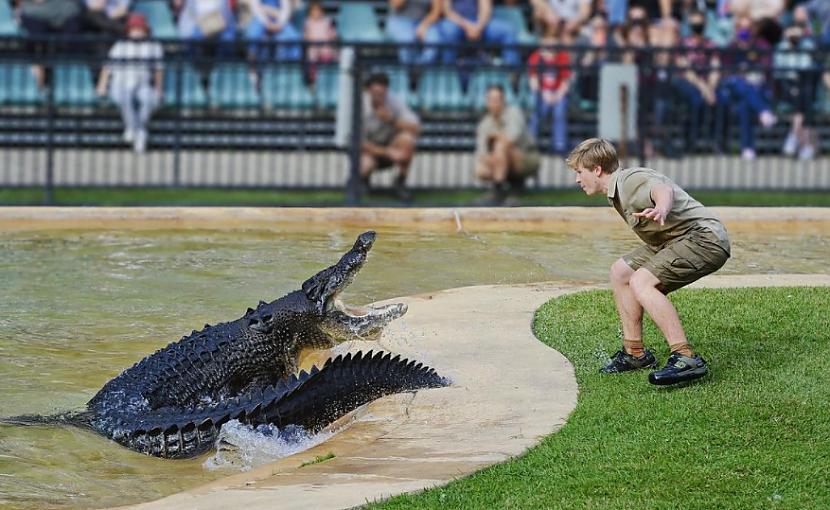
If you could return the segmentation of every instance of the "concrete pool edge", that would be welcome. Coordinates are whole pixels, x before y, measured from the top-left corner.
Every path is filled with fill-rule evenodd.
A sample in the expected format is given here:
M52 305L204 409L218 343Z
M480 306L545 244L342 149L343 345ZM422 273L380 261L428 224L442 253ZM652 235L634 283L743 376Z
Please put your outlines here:
M179 508L215 509L244 506L249 510L272 507L277 502L285 508L346 508L407 492L414 492L443 484L519 455L561 427L576 404L577 389L572 366L561 354L539 342L531 332L531 322L538 307L553 298L602 286L544 282L531 284L464 287L403 298L411 307L405 334L419 338L416 346L395 330L381 339L381 347L408 355L424 350L432 357L426 361L456 380L454 387L385 398L368 406L357 420L329 442L265 466L152 502L129 507L136 509ZM692 285L698 288L793 286L830 286L830 274L807 275L712 275ZM335 458L315 465L301 465L330 452L335 454ZM447 317L447 308L459 311L459 318ZM496 308L500 313L498 320L487 313ZM489 404L487 413L481 413L482 404ZM492 384L493 379L508 384Z
M329 223L358 227L427 225L445 230L510 228L536 230L550 222L561 224L573 223L578 229L586 221L600 222L620 221L615 211L608 207L531 207L509 208L294 208L218 207L26 207L9 206L0 208L0 230L96 229L115 228L123 229L190 228L264 228L277 225L286 227L308 228L309 224L322 225ZM784 223L793 221L810 222L830 222L830 208L810 207L711 207L713 211L726 222Z

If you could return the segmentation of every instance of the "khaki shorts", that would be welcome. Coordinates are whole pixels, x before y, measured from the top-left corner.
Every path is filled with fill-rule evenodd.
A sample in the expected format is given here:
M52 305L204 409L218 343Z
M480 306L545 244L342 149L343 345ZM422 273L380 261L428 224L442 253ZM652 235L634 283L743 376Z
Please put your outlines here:
M691 232L671 242L660 249L645 245L641 246L630 253L623 256L623 260L635 271L641 267L646 269L660 281L660 290L665 294L683 287L721 268L730 256L728 252L718 244L718 237L713 232L701 230Z
M541 164L541 156L539 152L533 151L529 151L521 153L521 160L519 169L515 169L515 173L522 177L529 177L537 174Z

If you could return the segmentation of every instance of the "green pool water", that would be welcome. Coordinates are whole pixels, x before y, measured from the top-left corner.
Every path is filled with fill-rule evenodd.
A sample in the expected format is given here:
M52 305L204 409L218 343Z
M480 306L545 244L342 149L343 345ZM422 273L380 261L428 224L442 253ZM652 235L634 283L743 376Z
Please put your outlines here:
M350 247L360 230L349 228L293 230L222 231L72 231L0 233L0 415L47 414L81 407L106 381L151 352L202 325L235 319L260 299L271 300L297 288L304 279L333 262ZM469 285L558 280L604 282L609 266L619 255L639 244L623 223L577 232L505 232L459 233L394 229L380 230L372 257L343 298L354 304L427 291ZM90 433L67 428L0 427L0 508L98 508L152 500L229 474L228 470L207 470L204 460L168 461L144 457ZM827 273L830 269L830 224L814 223L761 233L731 227L734 256L721 271L725 273Z

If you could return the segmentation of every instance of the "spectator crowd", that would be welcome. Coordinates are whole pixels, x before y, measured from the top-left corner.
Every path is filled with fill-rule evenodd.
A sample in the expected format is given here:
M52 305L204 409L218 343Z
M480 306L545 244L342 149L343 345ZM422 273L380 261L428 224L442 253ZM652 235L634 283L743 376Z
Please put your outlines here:
M533 0L529 2L481 0L388 0L384 39L398 44L397 63L408 67L415 81L425 67L483 63L503 66L511 83L489 86L480 101L486 111L478 129L476 175L502 190L511 182L520 182L538 169L538 150L565 155L573 146L568 127L568 110L598 100L600 63L611 62L637 64L639 76L639 108L648 129L641 133L646 153L671 156L678 141L665 138L679 103L686 111L685 149L730 151L725 134L730 125L737 129L741 156L748 160L756 158L758 130L772 128L785 112L789 126L779 151L786 155L811 160L819 150L814 106L821 90L830 86L824 51L830 48L830 0ZM344 32L330 13L339 3L300 3L296 0L172 0L165 4L173 14L179 38L190 41L213 40L212 51L224 58L239 58L247 62L304 62L307 80L315 80L317 65L337 61L336 43ZM28 34L107 33L125 39L109 49L109 59L151 58L162 61L161 46L142 43L155 29L138 7L149 0L12 0L19 27ZM373 170L398 168L397 186L401 195L419 134L420 120L403 99L389 92L389 75L373 75L366 85L363 112L366 136L360 168L366 185ZM121 74L112 66L102 66L97 93L110 96L121 108L125 123L124 138L141 151L146 144L146 124L151 111L158 106L162 92L160 63L146 62L143 69ZM43 71L35 69L38 81L43 84Z

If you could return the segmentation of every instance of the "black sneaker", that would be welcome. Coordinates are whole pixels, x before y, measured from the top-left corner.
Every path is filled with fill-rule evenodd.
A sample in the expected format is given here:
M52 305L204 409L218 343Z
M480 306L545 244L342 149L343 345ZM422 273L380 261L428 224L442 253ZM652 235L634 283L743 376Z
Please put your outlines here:
M660 385L669 385L701 378L708 373L708 369L704 360L698 355L691 357L683 355L678 352L672 352L664 368L650 373L648 379L651 384Z
M657 361L652 352L646 349L642 356L638 357L629 354L623 349L616 352L611 358L608 364L601 368L599 372L606 373L618 373L642 369L653 368L657 365Z

